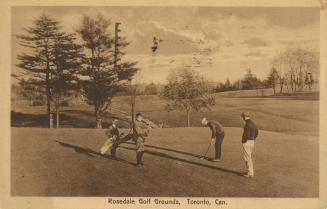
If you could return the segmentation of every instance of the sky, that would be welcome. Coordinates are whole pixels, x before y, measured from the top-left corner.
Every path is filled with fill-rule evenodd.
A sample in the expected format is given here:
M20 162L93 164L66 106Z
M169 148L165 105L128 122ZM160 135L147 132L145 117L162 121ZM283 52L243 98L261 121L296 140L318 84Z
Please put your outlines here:
M83 15L95 16L98 12L112 21L109 33L113 34L114 22L121 22L121 35L127 38L130 44L126 49L126 60L138 62L137 66L141 69L137 76L139 82L150 83L148 82L165 83L170 72L177 70L186 66L201 74L210 81L217 82L223 82L228 78L232 81L242 78L249 67L259 78L265 78L269 72L272 58L279 53L289 48L300 47L310 50L319 51L319 8L289 7L216 7L140 7L136 6L130 7L12 7L12 48L13 72L18 73L22 71L15 66L17 62L16 58L18 54L22 53L26 50L20 45L15 35L24 34L24 28L32 25L34 19L44 13L57 19L61 24L63 30L67 32L75 32L79 26ZM151 52L154 36L162 40L155 54Z

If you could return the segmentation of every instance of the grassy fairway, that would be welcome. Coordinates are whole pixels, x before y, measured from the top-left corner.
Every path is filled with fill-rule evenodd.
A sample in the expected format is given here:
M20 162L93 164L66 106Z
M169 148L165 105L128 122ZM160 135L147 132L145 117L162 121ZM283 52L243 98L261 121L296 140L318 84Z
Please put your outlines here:
M255 178L250 180L238 175L244 170L244 164L242 160L240 138L242 130L238 128L226 128L226 137L223 144L223 162L215 163L198 159L208 144L210 134L208 128L174 128L153 130L147 142L147 152L144 157L145 167L141 169L134 166L135 159L134 144L123 144L118 150L118 160L114 161L99 155L98 150L105 140L104 130L84 129L68 129L52 130L35 128L31 129L19 128L12 128L11 175L11 195L34 196L198 196L259 197L318 197L318 140L316 136L292 135L267 131L261 131L254 152ZM213 157L213 148L208 155Z
M201 117L206 117L220 121L224 126L233 127L241 127L240 113L246 110L251 112L260 129L271 131L294 134L318 135L319 121L319 101L315 100L311 100L284 98L241 98L225 97L224 94L216 94L216 104L211 110L203 112L195 112L191 113L191 126L200 126ZM165 101L155 96L137 96L136 110L143 112L146 117L156 122L162 121L168 127L181 127L186 125L186 119L185 112L179 111L168 112L164 111ZM46 127L46 107L32 107L23 102L18 102L12 115L12 126L35 127ZM61 122L64 127L91 128L95 126L93 110L93 106L83 105L73 105L69 107L63 107L61 115ZM112 117L121 117L119 111L129 112L130 108L129 103L130 97L119 96L114 98L111 106L103 119L105 127ZM122 123L121 126L127 127L129 123Z

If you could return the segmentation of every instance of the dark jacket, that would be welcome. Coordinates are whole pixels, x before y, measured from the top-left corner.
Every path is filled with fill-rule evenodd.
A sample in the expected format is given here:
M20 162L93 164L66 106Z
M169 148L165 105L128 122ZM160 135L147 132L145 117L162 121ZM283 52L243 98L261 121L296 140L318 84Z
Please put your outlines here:
M106 130L106 134L108 137L112 137L114 140L119 139L119 137L120 137L118 128L116 126L110 125L107 131Z
M212 133L212 138L214 138L219 134L224 134L224 130L223 127L218 121L210 120L207 124L207 126L211 129Z
M243 133L242 139L242 143L244 143L248 140L255 140L257 138L258 134L258 129L255 123L251 119L247 119L249 120L246 120Z

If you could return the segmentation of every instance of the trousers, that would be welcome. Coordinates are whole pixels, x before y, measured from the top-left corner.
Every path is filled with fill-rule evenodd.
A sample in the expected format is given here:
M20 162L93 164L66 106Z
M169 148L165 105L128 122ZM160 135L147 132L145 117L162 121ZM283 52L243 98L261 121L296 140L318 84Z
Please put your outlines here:
M136 139L136 152L144 152L145 151L144 140L143 138L139 137Z
M224 137L224 133L220 133L222 134L218 134L216 135L215 148L215 159L221 159L221 148L223 141Z
M254 140L247 140L246 142L242 144L243 146L243 158L245 162L247 170L248 175L254 175L254 168L253 164L252 155L254 148Z

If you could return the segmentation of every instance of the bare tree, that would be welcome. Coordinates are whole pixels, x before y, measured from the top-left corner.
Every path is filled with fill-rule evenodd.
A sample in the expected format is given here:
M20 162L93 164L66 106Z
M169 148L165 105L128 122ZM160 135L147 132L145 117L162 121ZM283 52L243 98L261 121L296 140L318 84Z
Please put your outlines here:
M311 90L311 88L313 83L310 80L310 76L312 79L312 74L318 73L319 62L317 54L311 51L301 48L291 48L293 49L288 49L284 52L275 57L272 63L273 67L276 68L278 74L280 89L280 93L282 93L283 87L286 83L289 90L289 86L292 93L302 91L307 84Z
M305 85L313 85L312 84L313 79L312 75L317 73L318 72L319 64L318 55L313 52L300 48L296 48L294 54L296 56L297 66L297 80L296 78L298 88L299 90L303 90ZM311 90L311 86L309 87Z
M273 89L273 93L275 96L276 92L276 89L278 81L279 75L278 77L278 73L276 69L277 68L271 68L270 72L269 73L268 77L266 81L267 83L267 87L271 88Z
M284 63L285 58L284 58L283 54L279 54L278 56L273 59L272 64L273 68L276 69L277 76L278 80L279 89L279 93L283 93L283 88L285 84L286 78L285 61Z
M163 89L162 96L169 101L167 104L166 109L167 111L180 110L185 110L187 119L186 122L188 128L190 125L190 112L193 110L198 111L204 108L208 108L215 104L215 100L213 96L209 94L210 90L208 87L207 82L193 71L188 69L182 69L169 75L168 80L168 84Z

